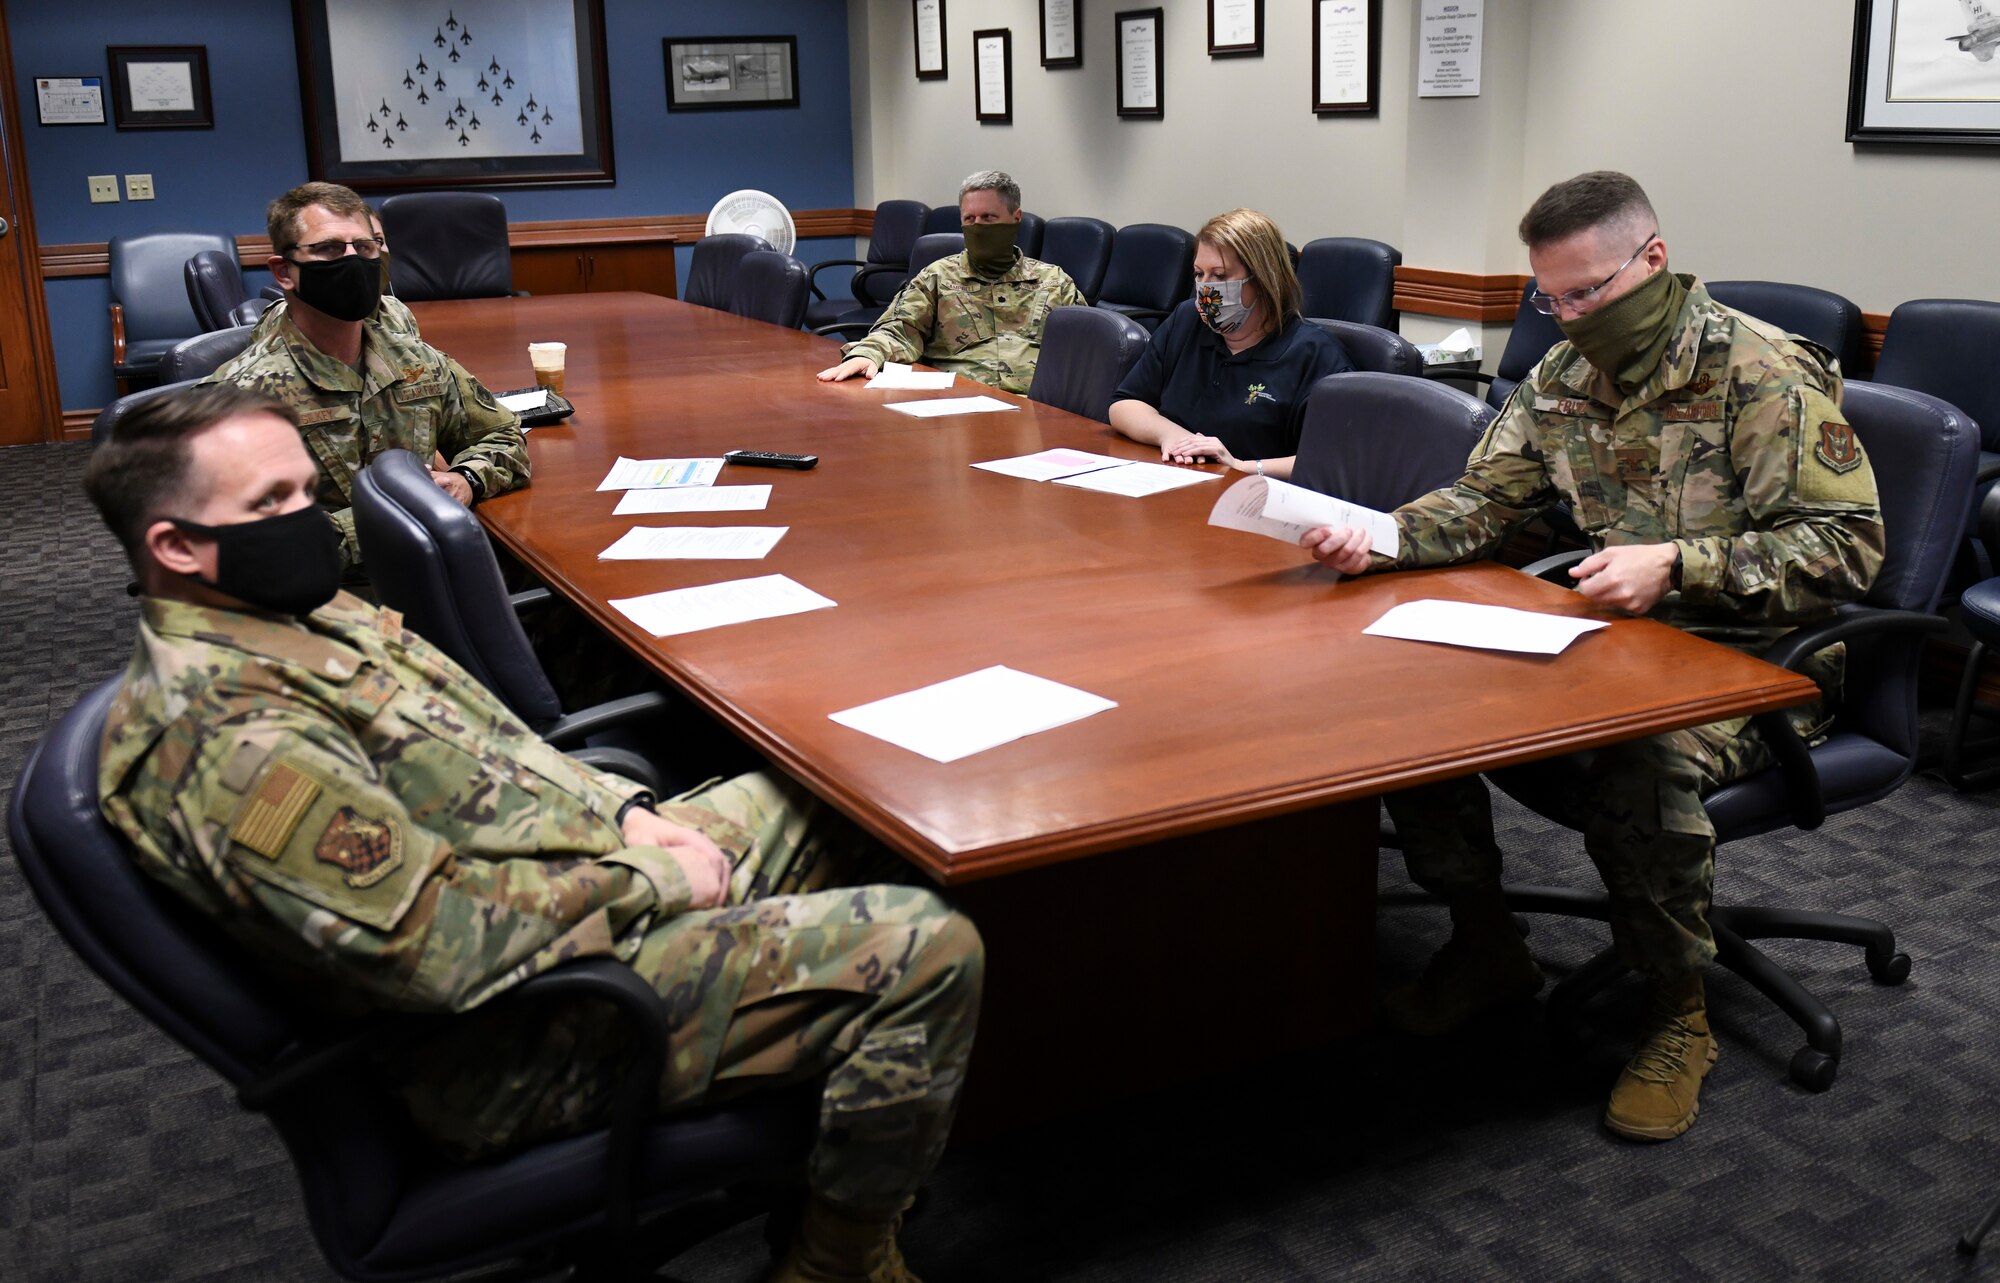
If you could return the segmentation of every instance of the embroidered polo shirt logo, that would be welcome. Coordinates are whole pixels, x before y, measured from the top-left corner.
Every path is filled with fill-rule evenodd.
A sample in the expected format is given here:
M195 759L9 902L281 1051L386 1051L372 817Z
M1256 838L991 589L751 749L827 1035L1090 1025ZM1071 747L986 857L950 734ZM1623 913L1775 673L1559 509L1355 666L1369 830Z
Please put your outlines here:
M1253 405L1260 400L1276 403L1276 397L1266 390L1266 386L1263 382L1249 385L1245 405Z
M1859 465L1862 459L1858 440L1850 424L1833 421L1822 421L1819 426L1819 438L1814 452L1819 461L1836 473L1846 473Z
M340 867L350 888L364 888L373 885L392 873L402 862L401 836L391 824L364 819L351 807L342 807L329 823L313 849L317 860Z

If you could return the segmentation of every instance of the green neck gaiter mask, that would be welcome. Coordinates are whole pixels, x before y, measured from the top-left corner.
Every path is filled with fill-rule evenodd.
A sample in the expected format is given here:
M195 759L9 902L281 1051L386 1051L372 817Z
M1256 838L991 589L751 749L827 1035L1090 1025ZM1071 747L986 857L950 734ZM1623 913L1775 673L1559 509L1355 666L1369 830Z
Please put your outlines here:
M1620 388L1628 392L1644 383L1657 368L1689 291L1673 272L1662 268L1642 284L1613 302L1572 319L1557 321L1564 334L1595 368L1610 375Z
M1018 223L987 223L983 224L966 224L962 226L969 263L975 272L986 279L997 279L1005 273L1013 264L1016 237L1020 229Z

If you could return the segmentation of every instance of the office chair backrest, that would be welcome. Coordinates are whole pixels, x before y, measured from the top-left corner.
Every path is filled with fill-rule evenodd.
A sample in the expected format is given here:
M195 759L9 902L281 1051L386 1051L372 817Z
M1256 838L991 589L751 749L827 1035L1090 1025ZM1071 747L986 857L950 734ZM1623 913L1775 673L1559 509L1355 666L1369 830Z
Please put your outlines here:
M1994 374L1994 356L2000 352L2000 302L1957 299L1922 299L1905 302L1892 311L1873 376L1875 382L1917 390L1945 400L1971 418L1978 427L1984 451L2000 451L2000 378Z
M255 332L252 326L231 326L184 340L168 351L161 361L161 378L170 382L194 381L204 378L247 349Z
M1496 375L1488 388L1486 399L1496 410L1502 407L1514 388L1557 343L1565 338L1553 317L1539 312L1527 301L1537 287L1532 277L1524 286L1515 321L1496 367Z
M1101 302L1110 305L1123 305L1152 311L1169 312L1192 293L1195 239L1182 228L1159 224L1143 223L1119 228L1114 239L1101 290Z
M118 423L135 408L154 398L174 393L194 386L198 379L180 382L164 383L136 391L115 399L102 408L91 426L90 438L94 447L109 441Z
M1814 287L1780 282L1746 280L1705 282L1705 289L1717 302L1823 346L1839 360L1842 372L1849 377L1855 376L1862 350L1863 328L1861 308L1842 295Z
M960 231L962 227L962 219L958 202L954 200L949 203L930 207L921 225L920 235L926 235Z
M380 215L390 255L390 275L394 294L406 303L440 299L506 297L512 293L511 261L505 203L487 192L428 192L396 195L382 202Z
M740 261L750 252L774 248L763 237L742 233L722 233L703 237L693 247L688 280L682 296L685 302L721 310L730 310L735 298Z
M234 323L231 317L232 311L246 300L247 293L236 255L206 250L187 258L184 265L184 283L192 310L203 331L212 331L226 328Z
M1309 322L1318 326L1340 341L1356 370L1421 377L1424 367L1422 352L1396 332L1373 325L1319 317L1308 317Z
M184 232L158 232L132 236L113 237L108 244L110 289L113 301L121 306L127 344L153 340L177 340L217 327L200 322L189 298L186 277L188 259L208 251L235 262L237 249L233 236Z
M1050 310L1045 324L1035 371L1028 394L1031 399L1106 423L1113 393L1149 342L1148 332L1131 319L1115 312L1084 306L1062 306Z
M744 255L739 264L735 304L731 310L745 317L796 330L803 319L809 298L809 273L805 265L791 255L772 250L757 250Z
M352 502L365 566L383 604L402 613L406 626L446 653L505 702L533 730L559 719L562 707L517 617L483 527L470 511L435 485L426 466L406 449L379 453L356 478Z
M1383 242L1364 238L1334 237L1312 240L1300 251L1296 263L1306 316L1361 323L1392 330L1398 325L1394 304L1394 270L1403 260L1399 250Z
M1490 406L1441 382L1376 372L1352 372L1327 376L1314 385L1307 398L1292 478L1293 483L1385 512L1429 492L1453 484L1463 475L1468 457L1496 413Z
M875 211L864 268L856 273L849 286L858 305L884 307L909 278L909 258L916 239L923 233L925 220L931 211L921 202L910 200L892 200L879 203Z
M963 233L956 231L945 233L926 233L915 242L910 255L910 274L913 278L938 260L963 252L965 247Z
M1025 256L1032 258L1040 258L1043 249L1045 232L1045 219L1023 209L1015 240L1015 244Z
M1098 300L1115 238L1115 228L1103 220L1085 217L1060 217L1048 220L1043 233L1041 252L1037 257L1063 269L1088 301L1093 304Z

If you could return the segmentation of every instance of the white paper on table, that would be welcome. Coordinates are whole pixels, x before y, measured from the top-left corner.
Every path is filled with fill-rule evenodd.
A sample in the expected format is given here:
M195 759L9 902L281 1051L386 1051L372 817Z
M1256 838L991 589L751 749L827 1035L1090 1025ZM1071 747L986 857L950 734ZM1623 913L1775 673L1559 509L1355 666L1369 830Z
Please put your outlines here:
M754 526L728 527L635 527L598 555L600 559L629 560L664 559L762 559L788 531L788 527Z
M1017 406L988 396L976 395L965 397L942 398L919 401L889 403L886 408L914 417L925 418L961 414L1017 410Z
M1054 448L1033 454L971 464L973 467L1005 475L1036 481L1047 481L1103 469L1122 466L1131 461L1111 456L1065 448Z
M1219 480L1221 475L1163 464L1142 462L1126 462L1119 467L1056 479L1056 484L1133 497L1141 497L1203 482Z
M1208 519L1213 526L1263 535L1296 545L1309 530L1318 527L1358 526L1369 533L1373 551L1393 558L1400 550L1400 532L1395 520L1387 514L1328 496L1275 478L1248 477L1234 484L1219 497Z
M963 676L831 714L831 720L940 762L951 762L1010 741L1072 722L1117 706L1116 702L1049 680L1000 666L994 666Z
M1606 627L1607 622L1434 598L1399 604L1363 630L1365 634L1478 648L1542 654L1558 654L1580 635Z
M649 594L641 597L611 600L609 604L655 637L679 635L709 628L833 607L838 604L781 574L775 574Z
M598 487L598 491L713 485L724 461L720 458L696 458L639 460L621 456Z
M614 515L648 515L668 513L760 510L767 507L772 487L768 484L700 487L682 487L626 491L615 508Z
M870 389L893 390L939 390L951 387L955 380L950 371L915 371L910 364L889 362L863 386Z
M538 387L533 389L497 397L498 402L505 408L518 414L539 410L547 406L547 389Z

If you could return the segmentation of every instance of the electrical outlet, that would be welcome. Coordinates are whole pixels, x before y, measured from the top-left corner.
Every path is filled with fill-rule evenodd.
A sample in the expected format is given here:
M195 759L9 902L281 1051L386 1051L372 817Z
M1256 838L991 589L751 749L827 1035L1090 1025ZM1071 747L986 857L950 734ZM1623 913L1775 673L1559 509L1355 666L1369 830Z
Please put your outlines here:
M119 199L116 175L96 175L87 177L90 203L116 203Z
M153 200L155 196L153 180L151 174L126 174L125 179L125 198L130 201Z

